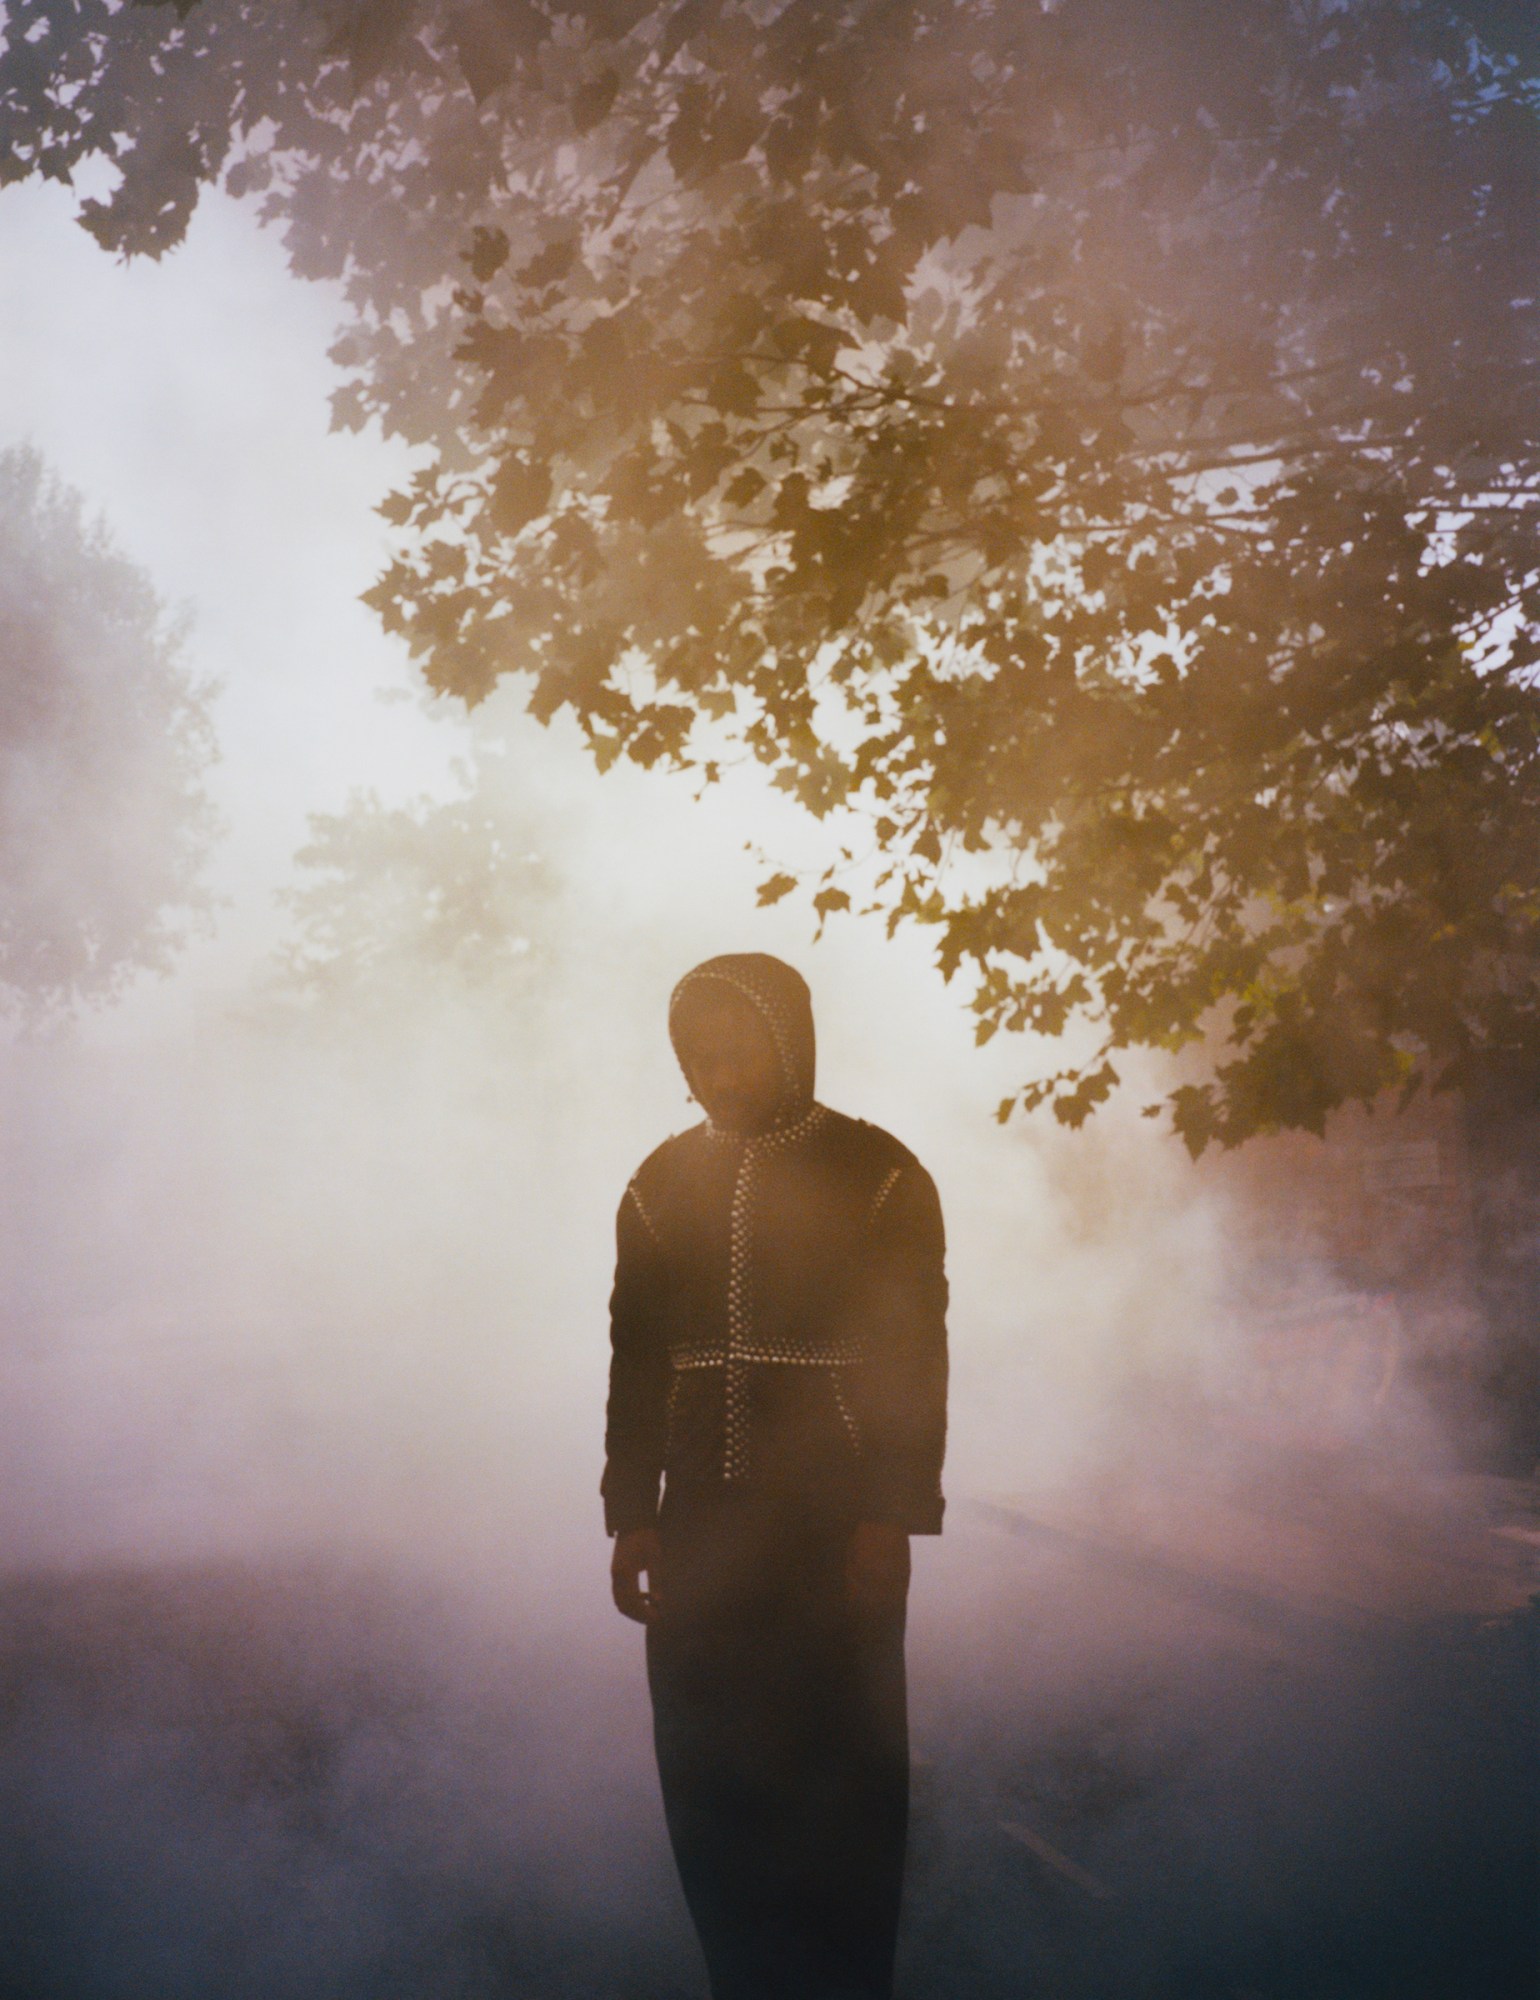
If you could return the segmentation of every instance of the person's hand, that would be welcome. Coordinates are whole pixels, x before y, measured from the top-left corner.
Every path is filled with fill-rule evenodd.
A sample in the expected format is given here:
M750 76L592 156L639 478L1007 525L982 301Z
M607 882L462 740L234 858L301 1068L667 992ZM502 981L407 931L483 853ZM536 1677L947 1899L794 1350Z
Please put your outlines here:
M847 1556L846 1579L850 1600L857 1609L871 1614L900 1612L905 1605L911 1567L908 1531L891 1523L865 1522L854 1528Z
M651 1622L659 1603L658 1582L661 1548L656 1529L644 1528L624 1532L616 1536L611 1561L612 1596L617 1609L628 1619L645 1624ZM644 1590L641 1579L645 1575L649 1586Z

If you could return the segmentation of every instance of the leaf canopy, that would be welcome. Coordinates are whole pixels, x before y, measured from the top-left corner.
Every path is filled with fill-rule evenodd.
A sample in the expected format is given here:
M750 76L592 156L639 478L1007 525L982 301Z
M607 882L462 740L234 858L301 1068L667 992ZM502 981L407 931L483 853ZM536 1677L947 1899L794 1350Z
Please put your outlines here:
M187 0L174 7L43 0L0 57L0 172L66 175L95 155L122 177L81 219L107 248L160 255L211 181L259 199L301 274L342 279L350 305L336 414L425 446L422 470L384 505L399 551L370 598L437 687L474 702L513 674L538 715L575 714L598 758L714 768L737 745L815 813L865 817L883 854L858 893L892 920L934 925L942 971L967 974L980 1035L1098 1024L1093 1054L1021 1093L1077 1124L1115 1087L1119 1050L1191 1051L1168 1108L1193 1151L1418 1085L1539 1080L1536 504L1540 46L1518 0L1062 0L1050 7L982 0L465 0ZM819 921L843 904L820 883Z

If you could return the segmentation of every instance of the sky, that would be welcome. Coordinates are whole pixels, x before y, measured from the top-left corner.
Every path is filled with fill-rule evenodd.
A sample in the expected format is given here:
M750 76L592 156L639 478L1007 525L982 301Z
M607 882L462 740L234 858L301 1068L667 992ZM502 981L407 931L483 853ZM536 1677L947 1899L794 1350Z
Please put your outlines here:
M189 662L222 685L216 712L223 761L213 786L230 831L216 862L217 886L235 899L240 921L225 926L226 957L261 932L263 898L303 836L307 813L339 806L354 785L401 796L443 782L453 727L436 731L411 699L405 665L358 600L382 561L383 532L372 508L403 462L381 439L329 435L327 347L338 304L329 288L290 280L277 242L217 195L202 203L186 244L160 262L111 260L74 223L71 191L32 183L9 191L0 212L0 437L35 444L61 478L81 491L124 553L147 571L162 599L193 614Z

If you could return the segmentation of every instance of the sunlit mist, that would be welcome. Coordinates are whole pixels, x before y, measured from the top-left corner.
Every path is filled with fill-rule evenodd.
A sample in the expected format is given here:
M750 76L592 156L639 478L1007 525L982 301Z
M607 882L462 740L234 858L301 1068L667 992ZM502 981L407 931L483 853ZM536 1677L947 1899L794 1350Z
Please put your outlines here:
M909 1640L917 1787L899 1990L916 2000L1137 1994L1290 2000L1509 2000L1528 1946L1537 1527L1518 1353L1492 1301L1501 1205L1530 1199L1509 1128L1446 1103L1362 1114L1195 1163L1147 1108L1189 1074L1180 1058L1136 1055L1113 1097L1082 1130L995 1107L1064 1053L1023 1035L981 1046L924 933L838 910L816 938L805 901L760 902L766 867L821 868L829 834L761 771L736 764L715 784L623 764L601 775L571 717L540 727L508 683L474 709L430 694L359 601L387 557L374 503L416 463L400 444L327 430L337 292L296 280L247 207L207 197L183 245L156 265L112 263L74 227L67 189L20 187L0 196L0 448L27 446L178 632L190 827L154 894L175 916L102 992L10 1015L0 1056L3 1277L0 1866L17 2000L406 1994L698 2000L706 1991L657 1803L639 1637L611 1609L598 1496L615 1206L638 1159L698 1117L668 1046L667 995L685 968L719 950L776 951L812 986L823 1099L893 1130L935 1174L947 1222L953 1369L945 1534L918 1544ZM110 801L82 782L54 859L92 855ZM150 863L95 880L129 923ZM58 776L5 744L6 792ZM141 800L170 781L126 731ZM101 836L115 868L146 833L133 817Z

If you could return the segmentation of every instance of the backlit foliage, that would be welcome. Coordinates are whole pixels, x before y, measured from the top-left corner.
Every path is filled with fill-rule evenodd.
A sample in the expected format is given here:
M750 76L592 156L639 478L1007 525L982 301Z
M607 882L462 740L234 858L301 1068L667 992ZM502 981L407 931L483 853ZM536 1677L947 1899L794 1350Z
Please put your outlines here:
M381 424L429 449L413 484L384 503L400 552L371 599L435 686L476 702L505 674L523 676L536 714L573 711L597 756L702 767L747 750L814 812L869 820L883 864L814 886L821 916L855 899L936 927L942 970L967 973L980 1036L1098 1023L1101 1051L1022 1092L1076 1123L1114 1087L1119 1049L1202 1047L1209 1064L1168 1105L1194 1150L1422 1082L1537 1076L1536 517L1540 29L1517 0L1057 0L914 0L478 0L182 0L174 7L41 0L0 59L0 111L11 176L111 158L122 181L81 218L107 248L159 253L177 241L204 183L253 195L285 233L296 270L347 286L338 421Z

